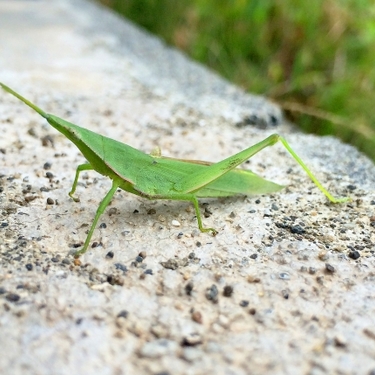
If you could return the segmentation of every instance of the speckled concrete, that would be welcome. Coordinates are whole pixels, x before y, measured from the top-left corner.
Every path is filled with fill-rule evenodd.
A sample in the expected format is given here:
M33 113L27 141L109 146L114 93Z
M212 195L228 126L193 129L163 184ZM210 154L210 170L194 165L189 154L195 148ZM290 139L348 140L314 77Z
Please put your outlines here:
M320 138L301 134L283 121L279 109L262 98L248 95L111 13L83 0L0 1L0 79L38 104L47 111L147 152L159 145L166 156L218 161L276 132L283 134L334 196L351 195L352 203L331 205L280 144L253 157L245 167L288 187L275 195L212 200L201 199L202 208L207 214L203 222L220 230L216 237L198 232L193 209L187 202L151 201L118 191L92 238L98 244L76 262L71 254L84 240L98 204L109 188L111 182L94 172L84 173L77 190L81 203L75 203L68 196L76 166L84 161L78 150L37 115L8 94L0 91L0 374L178 374L375 374L375 190L375 169L372 163L357 151L333 138ZM249 122L256 125L237 126Z

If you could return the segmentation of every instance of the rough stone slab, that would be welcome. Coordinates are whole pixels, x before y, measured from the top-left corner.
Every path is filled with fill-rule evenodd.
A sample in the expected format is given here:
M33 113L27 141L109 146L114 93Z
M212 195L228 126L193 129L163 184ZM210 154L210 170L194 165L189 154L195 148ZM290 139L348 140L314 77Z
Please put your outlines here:
M369 374L375 370L375 273L374 269L375 171L373 164L355 149L336 140L299 134L291 125L282 122L281 111L263 98L246 94L109 11L82 0L0 1L0 79L47 111L147 152L160 145L164 156L218 161L260 140L275 131L283 134L324 184L334 195L351 195L351 204L331 205L280 145L261 152L243 166L289 187L275 195L214 200L202 199L212 213L204 222L220 230L216 238L198 232L193 209L185 202L149 201L118 191L110 207L101 219L93 240L100 244L75 263L70 253L83 241L98 204L110 186L110 181L94 172L86 173L77 190L81 203L73 203L68 196L76 166L85 161L72 144L22 104L4 92L0 92L0 340L0 373L8 374L312 374ZM236 123L253 122L260 126L236 127ZM135 260L141 251L148 255L141 263ZM350 257L355 251L361 256L355 260ZM49 197L55 204L46 204Z

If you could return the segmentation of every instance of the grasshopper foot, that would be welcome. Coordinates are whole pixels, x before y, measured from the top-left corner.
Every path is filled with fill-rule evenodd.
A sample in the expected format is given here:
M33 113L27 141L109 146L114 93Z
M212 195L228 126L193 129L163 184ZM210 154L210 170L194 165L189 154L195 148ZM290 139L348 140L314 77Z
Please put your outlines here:
M212 228L200 228L200 231L204 233L207 232L211 232L213 236L215 236L219 233L218 232L216 229Z
M70 191L69 196L75 201L73 202L78 202L76 203L80 202L80 198L78 197L73 196L73 193L71 192Z
M340 198L336 198L331 202L336 203L341 203L353 201L352 200L350 197L342 197Z
M74 258L76 259L80 257L81 255L85 253L87 249L83 248L83 249L77 251L73 253Z

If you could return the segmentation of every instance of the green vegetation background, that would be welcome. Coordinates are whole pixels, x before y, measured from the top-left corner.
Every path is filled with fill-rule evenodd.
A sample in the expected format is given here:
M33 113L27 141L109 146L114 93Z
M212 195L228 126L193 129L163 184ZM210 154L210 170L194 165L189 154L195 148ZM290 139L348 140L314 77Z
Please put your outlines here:
M294 122L307 131L322 134L333 134L361 149L375 160L375 54L375 2L371 0L316 0L312 1L284 0L99 0L112 8L185 52L193 58L215 70L224 77L251 92L264 95L281 105Z

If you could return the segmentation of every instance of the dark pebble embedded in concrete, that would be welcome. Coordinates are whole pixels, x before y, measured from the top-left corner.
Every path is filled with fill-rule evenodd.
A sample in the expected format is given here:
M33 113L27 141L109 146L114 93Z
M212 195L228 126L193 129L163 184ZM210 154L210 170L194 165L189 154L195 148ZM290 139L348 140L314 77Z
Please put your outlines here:
M173 259L169 259L168 261L159 263L163 266L163 267L167 269L176 270L179 266L177 260Z
M240 306L243 307L247 307L249 305L249 301L247 300L243 300L240 302Z
M123 310L121 311L117 314L117 318L127 318L129 314L127 310Z
M18 294L12 293L8 293L10 294L7 294L5 298L10 302L18 302L20 300L20 296Z
M33 265L29 263L25 265L26 269L29 271L31 271L33 269Z
M290 229L291 233L296 234L303 234L305 233L305 229L301 228L303 227L299 225L294 225L290 227Z
M209 288L207 288L205 295L207 299L213 301L213 302L217 302L218 298L218 293L219 293L216 285L214 284Z
M142 257L138 255L135 259L136 262L141 263L143 262L143 257Z
M314 267L309 267L309 271L308 269L309 273L310 274L315 274L316 272L316 268Z
M116 269L126 272L127 271L127 267L124 265L120 263L116 263L115 266Z
M193 292L194 286L193 282L188 282L185 286L185 291L187 295L191 295L192 290Z
M144 259L147 257L147 252L145 251L141 251L138 255Z
M233 287L231 285L227 285L224 287L223 294L226 297L230 297L233 293Z
M335 271L335 267L328 263L327 264L326 262L325 267L327 271L327 272L334 273Z
M55 201L51 198L49 198L51 197L47 198L47 204L50 205L54 205Z
M287 290L282 290L281 293L284 299L288 299L289 297L289 291Z
M349 258L356 260L356 259L360 258L360 254L359 252L355 250L356 251L352 251L348 254Z
M109 251L106 255L105 257L111 259L114 257L114 252L113 251Z
M112 285L118 285L122 286L124 283L124 282L123 278L116 275L108 275L107 278L107 282Z
M51 168L52 164L50 162L46 162L43 167L45 170L49 170Z
M279 274L279 278L283 280L290 280L290 276L287 272L283 272Z
M274 202L271 206L271 209L275 211L279 210L279 208Z

